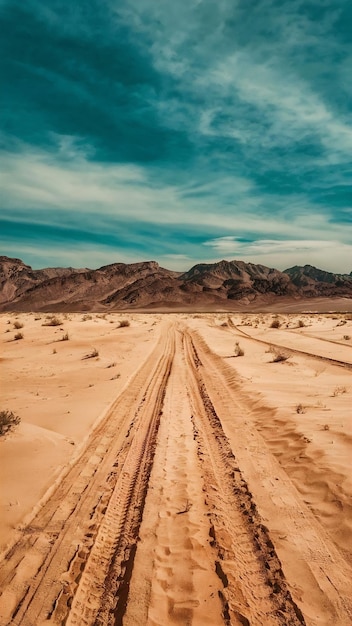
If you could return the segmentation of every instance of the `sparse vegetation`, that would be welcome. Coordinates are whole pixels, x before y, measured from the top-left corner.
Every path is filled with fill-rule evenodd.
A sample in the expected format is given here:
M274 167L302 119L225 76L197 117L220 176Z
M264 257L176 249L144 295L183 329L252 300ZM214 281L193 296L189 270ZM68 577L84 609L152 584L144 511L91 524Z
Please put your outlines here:
M305 408L300 402L296 407L296 413L301 414L302 414L306 413L306 409Z
M66 332L59 341L67 341L69 340L69 336L68 332Z
M24 324L19 321L15 321L14 324L14 328L18 330L22 328L23 328Z
M290 358L291 354L287 351L282 350L271 346L270 352L272 352L273 356L272 362L274 363L283 362L287 361Z
M305 327L305 323L304 321L300 319L298 322L298 327L301 328Z
M14 339L15 340L20 340L24 338L24 336L22 332L19 332L15 334Z
M82 317L82 321L84 322L87 321L92 320L92 315L88 314L86 314Z
M323 430L325 431L329 431L330 428L328 424L326 424L323 426Z
M346 393L347 392L347 388L344 386L336 386L334 390L332 395L335 397Z
M129 320L123 319L125 320L121 320L119 324L119 328L125 327L129 327L130 325L130 324Z
M120 376L119 372L118 374L114 375L110 380L115 380L119 378Z
M344 334L343 339L347 341L350 340L351 337L349 335L345 335Z
M91 352L86 354L86 355L82 357L82 360L90 359L91 358L95 358L99 356L99 352L95 347Z
M234 355L235 357L239 357L244 356L244 350L240 347L239 342L236 342L235 346Z
M53 326L51 327L59 326L63 324L62 320L55 316L52 316L48 318L47 317L48 321L43 323L42 326Z
M106 366L107 369L112 368L116 366L116 362L112 362L112 363Z
M52 353L55 354L57 353L56 347L55 349L54 347Z
M279 319L278 318L274 318L271 323L270 326L270 328L280 328L281 324Z
M19 416L15 415L12 411L6 410L2 410L0 413L0 437L10 432L13 428L19 424L21 420Z

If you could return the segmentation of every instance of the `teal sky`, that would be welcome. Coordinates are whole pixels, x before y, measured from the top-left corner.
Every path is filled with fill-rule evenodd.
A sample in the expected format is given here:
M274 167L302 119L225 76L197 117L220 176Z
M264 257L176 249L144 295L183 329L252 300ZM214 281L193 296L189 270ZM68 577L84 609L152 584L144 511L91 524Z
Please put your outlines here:
M2 107L0 139L2 180L0 234L2 254L19 257L34 267L58 266L95 267L108 263L154 260L171 269L187 269L196 263L227 259L239 259L281 268L309 263L332 272L352 271L352 4L349 0L97 0L82 1L0 0Z

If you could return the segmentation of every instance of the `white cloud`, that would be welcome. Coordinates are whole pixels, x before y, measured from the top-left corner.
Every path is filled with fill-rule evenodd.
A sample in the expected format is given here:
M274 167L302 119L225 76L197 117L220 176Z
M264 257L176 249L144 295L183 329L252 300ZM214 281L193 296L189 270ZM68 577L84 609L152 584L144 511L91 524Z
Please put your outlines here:
M340 273L350 273L352 265L352 245L332 240L301 239L295 240L291 239L283 240L260 239L252 242L245 242L234 236L226 236L206 241L204 245L214 249L218 255L224 255L229 257L275 267L282 270L294 265L310 264L323 269L328 266L329 271Z

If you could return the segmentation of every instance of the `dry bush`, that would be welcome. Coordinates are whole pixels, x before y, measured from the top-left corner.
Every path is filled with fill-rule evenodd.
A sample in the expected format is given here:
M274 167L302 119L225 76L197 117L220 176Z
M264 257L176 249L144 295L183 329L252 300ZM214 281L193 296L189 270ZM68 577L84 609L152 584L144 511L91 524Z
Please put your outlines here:
M110 380L114 380L118 379L121 375L118 373L117 374L113 376Z
M300 402L296 407L296 413L301 414L302 414L306 413L306 409L305 408Z
M14 328L18 330L22 328L23 328L24 324L19 321L15 321L14 324Z
M119 328L125 327L129 327L130 325L130 324L129 320L123 319L125 320L121 320L119 324Z
M15 426L19 424L21 420L19 416L15 415L12 411L6 410L2 410L0 413L0 436L4 435L11 431Z
M351 337L349 335L345 335L344 334L343 339L348 341L348 339L349 341Z
M43 323L42 326L51 326L53 327L62 325L63 323L59 318L55 316L50 316L52 317L49 317L47 322Z
M334 390L332 396L335 397L343 394L347 392L347 388L344 386L336 386Z
M298 322L298 327L301 328L305 327L305 323L304 321L300 319Z
M15 334L14 339L15 340L20 340L24 338L24 336L22 332L19 332Z
M239 342L236 342L234 353L235 358L236 357L239 357L244 356L244 350L240 347Z
M87 321L92 320L92 315L88 314L86 314L82 317L82 321Z
M59 341L67 341L69 340L69 336L68 332L66 332Z
M270 325L270 328L280 328L281 324L279 319L278 318L274 318L276 319L273 319Z
M116 366L116 362L114 362L106 366L107 369L112 368Z
M82 360L84 360L97 357L99 356L99 352L95 347L91 352L86 354L86 355L82 357Z
M284 362L288 360L290 358L291 354L290 352L282 349L275 348L274 346L270 346L268 352L271 352L273 354L273 358L271 362L276 363L280 362Z

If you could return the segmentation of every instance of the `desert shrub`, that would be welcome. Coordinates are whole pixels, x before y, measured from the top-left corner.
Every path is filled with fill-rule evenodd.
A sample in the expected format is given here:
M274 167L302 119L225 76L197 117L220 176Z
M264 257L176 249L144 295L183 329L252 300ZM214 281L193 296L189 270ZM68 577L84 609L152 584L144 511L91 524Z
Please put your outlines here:
M332 395L335 397L343 394L347 392L347 388L344 386L336 386L334 390Z
M15 321L14 324L14 328L18 330L19 329L23 328L24 324L19 321Z
M110 380L114 380L118 379L121 375L118 373L117 374L113 376Z
M14 339L15 340L19 340L23 339L24 336L22 332L19 332L15 334Z
M47 322L43 323L42 326L53 326L53 327L62 325L63 322L57 317L56 316L52 316L50 317L49 317Z
M276 319L273 319L270 325L270 328L280 328L281 324L278 318L274 318Z
M89 353L87 353L83 358L82 356L82 360L84 360L97 357L99 356L99 351L95 348Z
M128 320L124 319L126 320L121 320L119 324L119 328L125 327L129 327L130 325L130 324L129 320Z
M68 332L66 332L59 341L67 341L69 340L69 336Z
M296 412L299 414L304 414L306 411L304 406L300 403L296 406Z
M350 336L348 335L344 335L343 338L345 340L350 340Z
M274 355L272 362L275 363L282 362L286 361L289 357L288 355L281 353L276 353L278 354Z
M305 325L304 321L300 319L298 322L298 327L301 327L299 328L305 327Z
M82 317L82 321L87 321L92 320L92 315L88 314L86 314Z
M289 359L291 355L290 352L270 346L269 352L273 353L273 358L271 362L276 363L280 362L284 362Z
M110 363L110 364L106 366L107 369L112 368L116 366L116 362L114 362Z
M21 422L20 417L16 415L11 411L7 410L2 410L0 413L0 436L4 435L10 431L17 425Z
M235 357L239 357L244 356L244 350L240 347L239 342L236 342L235 346L234 355Z

